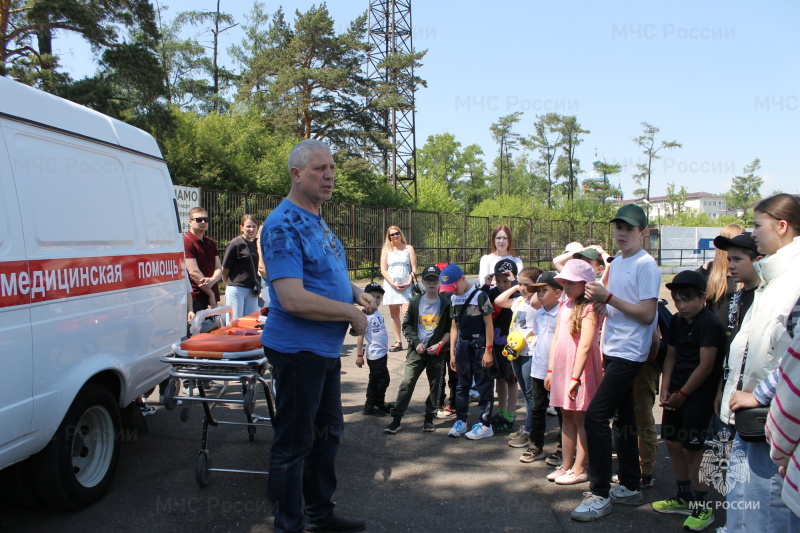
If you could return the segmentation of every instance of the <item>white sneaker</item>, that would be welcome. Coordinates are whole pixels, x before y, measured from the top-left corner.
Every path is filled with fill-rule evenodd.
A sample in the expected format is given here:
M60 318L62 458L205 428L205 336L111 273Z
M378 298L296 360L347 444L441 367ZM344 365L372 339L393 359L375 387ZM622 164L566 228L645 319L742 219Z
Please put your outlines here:
M611 513L612 511L611 499L602 497L589 492L583 492L584 498L581 504L572 511L570 517L576 521L587 522L593 521Z
M448 432L448 436L456 438L460 437L465 434L467 430L466 423L461 420L457 420L453 426Z
M467 438L471 440L477 440L485 438L492 437L494 434L493 430L491 426L486 426L481 423L476 423L472 428L466 435Z
M643 499L641 490L631 491L621 484L618 484L610 489L610 498L613 503L618 503L637 506L643 504Z
M555 416L559 415L558 414L555 408L551 406L549 406L546 411L547 415Z
M436 418L439 419L451 419L457 416L456 413L448 408L443 408L436 411Z

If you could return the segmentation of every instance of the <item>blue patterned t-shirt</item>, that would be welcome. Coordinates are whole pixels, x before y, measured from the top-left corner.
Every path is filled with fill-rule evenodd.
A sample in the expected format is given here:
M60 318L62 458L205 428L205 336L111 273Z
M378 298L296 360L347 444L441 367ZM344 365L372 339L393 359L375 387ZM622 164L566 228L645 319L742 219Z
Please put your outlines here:
M325 357L339 357L349 323L345 321L314 321L290 315L282 306L274 289L274 281L283 278L299 278L306 290L330 299L350 304L353 300L352 287L349 278L343 246L321 217L306 211L285 198L266 220L260 236L263 257L269 281L270 309L262 336L262 345L282 353L296 353L302 351L309 351Z

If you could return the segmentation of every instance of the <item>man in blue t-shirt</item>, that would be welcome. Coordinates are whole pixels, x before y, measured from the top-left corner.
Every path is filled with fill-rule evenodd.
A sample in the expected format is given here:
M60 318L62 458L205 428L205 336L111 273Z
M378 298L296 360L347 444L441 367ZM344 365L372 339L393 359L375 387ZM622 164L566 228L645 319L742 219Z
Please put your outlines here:
M268 493L277 532L314 531L356 532L365 530L365 523L335 515L332 497L336 487L335 460L344 426L341 400L340 355L349 324L354 335L363 335L367 322L365 314L376 311L374 299L350 282L343 247L319 214L321 206L333 193L335 165L329 147L320 141L306 140L297 144L290 152L288 168L292 181L290 194L267 218L260 236L263 258L269 279L270 312L261 337L277 383L276 416L272 422L274 434L270 457ZM363 305L364 312L353 306L354 302Z

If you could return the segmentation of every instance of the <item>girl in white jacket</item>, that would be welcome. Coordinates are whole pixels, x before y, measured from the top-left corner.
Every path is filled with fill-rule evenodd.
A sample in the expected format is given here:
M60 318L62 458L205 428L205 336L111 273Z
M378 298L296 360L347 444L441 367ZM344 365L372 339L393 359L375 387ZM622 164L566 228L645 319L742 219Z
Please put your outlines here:
M731 344L728 362L728 376L725 382L720 414L723 421L734 424L736 410L769 404L774 394L775 371L791 342L791 337L787 330L787 321L800 293L800 277L796 268L800 263L800 199L791 194L778 194L760 202L754 210L755 214L753 237L764 258L755 264L762 282L756 290L753 303L744 318L741 329ZM736 504L729 507L727 514L727 532L736 532L752 530L775 532L789 531L790 512L781 499L782 478L771 459L767 442L745 442L737 434L730 457L746 462L749 472L749 480L729 480L728 502L761 502L758 507ZM744 460L736 454L739 449L744 452ZM737 390L741 377L741 390ZM744 521L745 512L747 516L747 526Z

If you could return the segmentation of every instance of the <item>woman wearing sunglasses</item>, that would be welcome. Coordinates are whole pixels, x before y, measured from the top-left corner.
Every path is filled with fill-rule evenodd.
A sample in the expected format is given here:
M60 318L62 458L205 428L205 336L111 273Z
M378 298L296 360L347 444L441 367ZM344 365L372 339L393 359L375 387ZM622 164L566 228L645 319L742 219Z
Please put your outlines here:
M402 351L401 326L401 316L405 315L412 294L411 285L417 266L416 256L413 246L407 244L404 235L398 226L390 226L386 232L385 242L382 248L380 262L382 275L384 279L383 287L385 291L383 303L389 306L390 314L396 340L390 351L396 352Z

